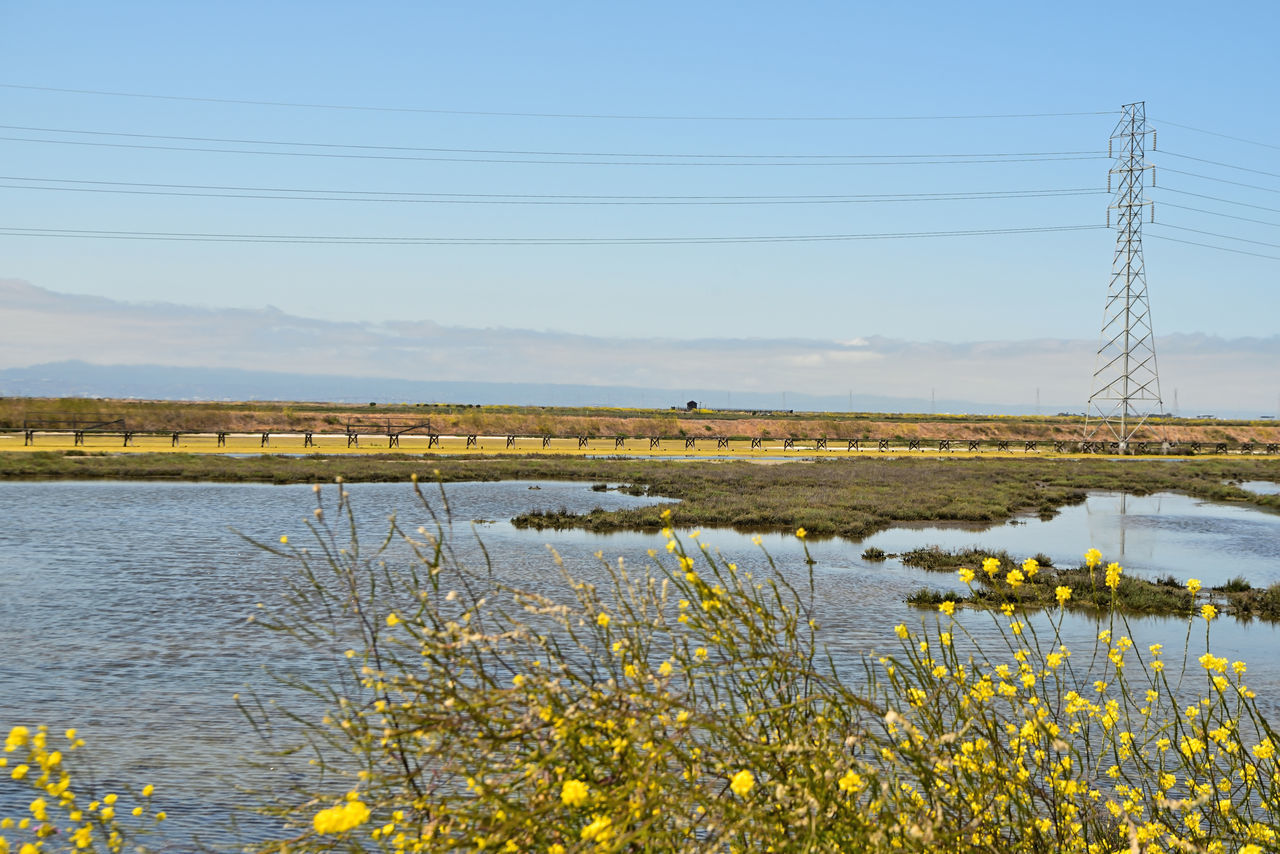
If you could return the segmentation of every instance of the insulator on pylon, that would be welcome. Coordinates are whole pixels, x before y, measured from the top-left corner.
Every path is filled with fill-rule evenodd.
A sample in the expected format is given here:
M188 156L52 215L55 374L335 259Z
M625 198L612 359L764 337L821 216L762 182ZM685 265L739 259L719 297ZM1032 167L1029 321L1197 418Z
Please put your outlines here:
M1109 139L1108 144L1108 158L1113 157L1113 141Z
M1110 193L1112 192L1112 185L1111 174L1109 171L1108 176L1107 192Z
M1157 151L1157 133L1154 129L1152 132L1152 151Z
M1153 165L1151 168L1151 179L1152 179L1151 183L1152 187L1156 187L1156 170Z
M1153 202L1151 206L1150 223L1154 225L1154 204Z
M1110 229L1110 208L1108 208L1106 212L1106 227Z

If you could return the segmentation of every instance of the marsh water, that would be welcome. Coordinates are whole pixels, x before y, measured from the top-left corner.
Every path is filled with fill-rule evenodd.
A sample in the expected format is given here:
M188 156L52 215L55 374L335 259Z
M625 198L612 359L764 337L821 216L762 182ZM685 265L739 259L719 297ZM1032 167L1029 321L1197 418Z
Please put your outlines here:
M303 543L316 498L310 486L113 482L2 482L0 493L0 727L45 722L56 732L74 725L88 741L95 782L109 789L154 782L159 806L171 816L162 837L178 850L194 837L221 849L273 833L274 825L238 811L252 801L240 788L271 784L271 768L252 770L242 761L259 747L231 698L249 688L272 691L263 667L281 664L280 640L251 621L258 602L274 602L293 568L242 538ZM1005 549L1018 559L1044 552L1058 565L1076 565L1086 548L1095 547L1134 574L1199 578L1209 587L1241 574L1257 587L1280 582L1280 517L1243 506L1202 503L1184 496L1097 494L1050 519L1024 518L985 529L912 527L884 531L863 541L811 540L815 605L823 638L840 666L853 666L871 650L893 648L893 624L922 618L903 599L919 586L954 587L954 576L905 568L895 559L873 564L859 557L869 545L894 553L925 545ZM629 507L655 500L592 490L588 483L514 482L447 485L452 541L464 561L482 561L481 541L502 579L525 586L555 587L560 576L545 547L555 548L572 574L599 573L596 551L641 566L661 540L654 534L517 530L506 520L525 511ZM1280 717L1280 662L1273 660L1280 632L1275 624L1225 619L1212 627L1215 652L1250 662L1249 679L1272 718ZM809 581L800 544L792 535L766 535L758 548L747 533L707 529L700 538L746 569L765 570L767 551L791 580L804 589ZM393 512L411 529L429 520L405 484L348 485L365 542L384 530ZM1130 621L1135 640L1181 649L1188 631L1185 619L1149 618ZM1063 627L1067 637L1090 638L1098 628L1087 616L1069 616ZM961 613L977 637L993 631L988 613ZM16 801L0 805L5 815L25 807ZM433 508L445 512L437 493Z

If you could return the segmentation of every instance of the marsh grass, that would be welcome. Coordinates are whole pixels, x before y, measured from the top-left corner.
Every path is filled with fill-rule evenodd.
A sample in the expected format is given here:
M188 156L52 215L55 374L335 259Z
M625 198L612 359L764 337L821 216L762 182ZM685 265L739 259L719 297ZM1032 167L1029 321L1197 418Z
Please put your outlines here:
M988 552L972 549L949 551L929 546L903 555L903 564L932 571L954 572L968 566L974 573L973 583L964 595L922 587L908 595L906 602L922 607L932 607L942 601L953 600L957 605L995 609L1012 602L1020 609L1050 609L1059 607L1056 590L1062 586L1070 588L1073 594L1065 606L1069 610L1105 613L1112 610L1133 615L1190 616L1203 600L1187 589L1183 582L1167 575L1152 580L1122 575L1114 589L1106 586L1104 569L1083 564L1069 569L1047 566L1034 557L1038 571L1011 588L1007 574L1019 564L1005 552ZM1256 589L1242 576L1237 576L1211 590L1212 601L1224 614L1244 619L1280 620L1280 583L1262 590ZM998 561L998 572L990 573L976 570L988 559Z
M228 458L193 454L88 455L72 457L52 452L0 454L0 478L137 478L282 483L322 483L341 475L349 482L402 482L412 474L442 482L550 479L631 484L631 491L680 500L671 510L676 527L728 527L750 532L807 530L813 535L859 539L902 523L1002 523L1026 514L1045 515L1084 500L1090 491L1123 491L1133 494L1173 491L1211 500L1239 502L1280 511L1280 495L1261 496L1224 483L1227 478L1280 480L1280 459L1131 460L860 458L763 466L743 461L670 463L665 461L517 457L429 458L399 455ZM563 517L556 524L600 532L661 529L660 507L651 506Z

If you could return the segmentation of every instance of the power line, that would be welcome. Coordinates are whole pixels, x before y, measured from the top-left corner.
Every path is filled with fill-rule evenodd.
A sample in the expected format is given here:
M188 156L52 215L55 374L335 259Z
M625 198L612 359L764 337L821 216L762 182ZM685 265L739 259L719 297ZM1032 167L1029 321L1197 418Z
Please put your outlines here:
M1174 126L1204 134L1271 149L1280 150L1280 145L1258 141L1192 126L1162 119L1154 119L1158 123L1164 125Z
M188 136L7 125L0 125L0 129L37 133L52 133L190 142L361 150L442 153L488 154L561 157L594 157L607 158L640 157L683 159L778 160L871 159L915 160L919 159L1037 157L1080 155L1102 156L1101 151L990 152L903 154L725 154L703 153L556 151L402 146Z
M1164 228L1170 228L1212 237L1256 245L1280 249L1280 243L1275 243L1237 237L1186 227L1164 223L1160 225Z
M1165 166L1159 166L1160 172L1168 172L1193 177L1225 184L1274 193L1280 193L1280 189L1267 187L1224 179L1192 172L1180 170Z
M1175 208L1210 215L1274 227L1280 227L1280 222L1275 222L1239 216L1182 205L1166 201L1162 201L1161 206Z
M1074 225L1066 226L1029 227L921 232L739 236L719 237L593 238L458 238L206 233L47 229L0 226L0 235L26 237L207 242L320 244L341 245L506 246L545 245L567 246L588 245L660 245L818 242L1045 233L1098 230L1102 225Z
M1171 237L1159 234L1152 234L1151 237L1161 240L1212 249L1230 253L1280 261L1280 256L1271 255L1226 247L1218 246L1210 244Z
M398 191L354 191L344 190L146 183L0 176L0 181L16 181L92 185L88 186L42 186L34 184L0 184L9 189L205 198L242 198L247 199L394 203L609 206L652 205L767 205L834 204L984 200L1060 197L1103 194L1101 189L1077 188L946 193L768 196L604 196L426 193Z
M188 102L372 112L406 113L492 117L622 120L763 122L861 122L1019 119L1115 115L1116 110L1098 111L986 114L950 115L860 116L803 116L663 115L584 113L553 113L443 109L414 107L395 107L171 95L106 90L80 89L1 83L0 88L70 94Z
M1155 189L1160 193L1173 193L1205 199L1233 205L1271 212L1280 213L1280 208L1274 208L1243 202L1226 199L1219 197L1203 194L1163 186Z
M1280 178L1280 173L1250 168L1219 161L1210 160L1183 154L1163 149L1160 154L1198 162L1265 176Z
M184 151L188 152L338 159L401 161L450 162L493 164L589 165L596 166L758 167L795 166L815 167L846 166L960 165L993 163L1042 162L1106 159L1104 155L1061 156L1020 158L997 157L966 159L937 159L835 162L831 161L811 162L780 161L776 162L692 162L605 160L546 160L522 158L489 158L293 151L277 151L253 149L230 149L193 146L174 146L15 137L0 136L3 141L144 150Z

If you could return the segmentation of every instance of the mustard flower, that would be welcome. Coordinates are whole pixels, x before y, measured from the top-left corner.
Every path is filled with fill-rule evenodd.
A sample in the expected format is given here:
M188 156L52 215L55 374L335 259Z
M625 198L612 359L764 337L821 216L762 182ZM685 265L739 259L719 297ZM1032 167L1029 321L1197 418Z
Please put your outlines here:
M318 834L339 834L352 829L366 822L371 814L368 807L357 799L353 799L339 805L322 810L313 817L313 827ZM159 813L156 819L160 819Z
M608 816L597 816L591 823L582 829L580 836L584 841L594 841L601 845L606 843L613 837L612 822Z
M958 575L962 582L967 585L972 583L975 577L975 574L973 570L969 568L962 568L958 570Z
M6 738L5 747L5 752L12 752L18 747L25 745L28 741L31 733L27 727L19 725L12 727Z
M282 544L286 544L288 543L288 539L287 535L283 535L279 538L279 542Z
M799 527L795 533L796 537L803 540L807 535L807 530L803 527Z
M745 797L755 785L755 780L754 776L750 770L741 770L732 777L730 784L730 789L740 797Z
M1117 588L1123 570L1120 564L1113 562L1107 565L1105 572L1105 585L1113 590Z
M1224 672L1228 662L1226 658L1218 657L1207 652L1198 659L1202 667L1209 671Z
M1205 604L1201 609L1200 614L1206 622L1210 622L1217 616L1218 612L1215 606L1211 604Z
M1011 588L1015 590L1024 582L1025 577L1021 571L1016 569L1010 571L1006 577L1006 580Z
M992 557L986 557L983 562L982 568L990 577L994 578L1000 568L1000 562L998 558Z
M608 613L602 612L597 615L596 621L599 626L607 628L610 623L611 619Z
M1094 547L1085 552L1084 556L1086 561L1086 565L1091 569L1095 568L1101 564L1102 560L1102 555L1100 551Z
M393 612L386 617L386 623L388 627L393 627L397 625L401 622L400 618Z
M1040 565L1036 559L1030 558L1022 563L1022 570L1028 578L1034 578L1038 571Z
M589 794L589 788L584 782L574 779L570 779L565 782L562 788L561 799L564 804L571 807L575 807L580 806L588 800Z
M1194 596L1201 588L1201 581L1195 578L1189 578L1186 583L1187 590Z
M948 600L938 604L938 610L945 615L950 617L954 615L955 607L955 601Z
M1060 585L1055 588L1055 596L1060 607L1064 606L1071 599L1072 591L1070 587Z
M841 792L854 792L860 789L863 784L863 777L851 769L838 779L837 784Z

